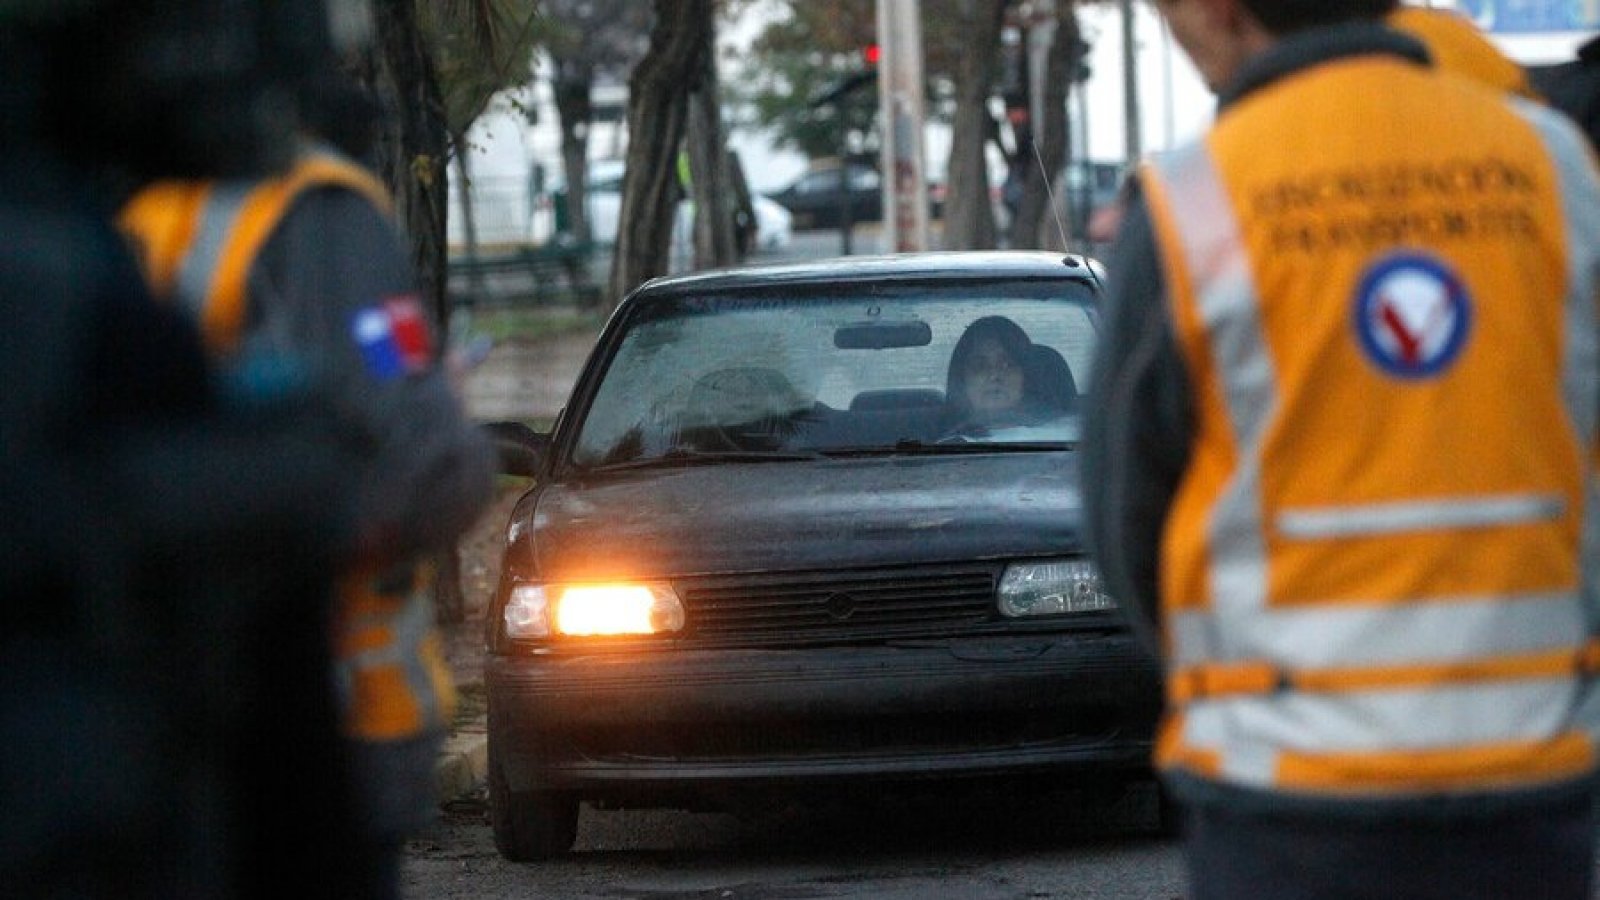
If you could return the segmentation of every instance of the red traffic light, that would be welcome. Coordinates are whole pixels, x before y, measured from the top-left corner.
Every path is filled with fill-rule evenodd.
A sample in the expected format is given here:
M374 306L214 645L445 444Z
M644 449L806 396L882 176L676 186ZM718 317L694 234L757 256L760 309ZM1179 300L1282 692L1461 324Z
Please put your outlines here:
M866 64L876 66L879 62L881 52L879 44L875 43L871 43L862 48L862 57Z

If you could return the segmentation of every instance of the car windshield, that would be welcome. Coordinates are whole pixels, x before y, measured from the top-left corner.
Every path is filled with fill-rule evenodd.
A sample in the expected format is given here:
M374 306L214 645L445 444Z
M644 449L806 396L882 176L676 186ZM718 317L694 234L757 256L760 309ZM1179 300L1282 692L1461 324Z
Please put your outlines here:
M1082 284L1061 279L909 284L845 290L837 286L726 292L654 302L633 315L580 425L571 460L584 468L739 457L756 459L907 453L963 453L975 450L1060 448L1077 439L1079 396L1086 388L1095 335L1092 292Z

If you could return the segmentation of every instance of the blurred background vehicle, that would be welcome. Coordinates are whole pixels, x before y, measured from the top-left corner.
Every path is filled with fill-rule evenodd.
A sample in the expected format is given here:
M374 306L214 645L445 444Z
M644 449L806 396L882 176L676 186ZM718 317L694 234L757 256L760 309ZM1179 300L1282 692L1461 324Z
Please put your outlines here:
M783 188L765 196L793 213L795 229L839 227L847 201L851 223L878 222L883 219L883 191L880 173L874 165L853 158L845 167L846 187L841 191L840 160L832 158L815 160L809 169ZM942 214L946 188L943 182L930 178L929 191L930 215L936 219Z
M614 245L618 231L625 164L622 159L591 161L588 170L587 210L594 243L600 246ZM756 217L756 234L753 250L775 250L787 247L791 241L793 228L791 211L762 195L751 195ZM536 196L535 236L567 234L570 228L567 220L565 179L558 175L553 178L545 191ZM673 242L688 241L693 225L693 207L689 201L680 201L677 208Z

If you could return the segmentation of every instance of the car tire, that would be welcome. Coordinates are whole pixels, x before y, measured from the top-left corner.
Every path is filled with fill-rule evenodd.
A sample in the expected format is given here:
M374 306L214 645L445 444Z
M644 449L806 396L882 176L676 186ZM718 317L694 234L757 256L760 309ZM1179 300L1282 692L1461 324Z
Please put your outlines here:
M557 792L514 792L510 790L503 771L491 754L488 770L490 818L495 846L502 857L513 862L535 862L564 854L572 849L576 836L579 809L577 797Z

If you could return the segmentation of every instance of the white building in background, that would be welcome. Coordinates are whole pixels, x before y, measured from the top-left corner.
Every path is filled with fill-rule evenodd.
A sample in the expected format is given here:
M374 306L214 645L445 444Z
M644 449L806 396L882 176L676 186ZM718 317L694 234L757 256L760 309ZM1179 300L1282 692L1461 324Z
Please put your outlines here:
M545 238L549 228L548 211L537 207L538 183L561 177L561 154L559 120L547 75L551 65L541 57L532 84L497 95L468 132L466 157L477 241L484 247L524 244ZM620 156L626 147L623 124L627 89L620 84L596 85L593 98L595 118L588 141L592 160ZM453 250L463 246L466 239L459 167L450 167L448 239Z
M540 61L532 84L496 98L468 135L477 239L485 246L541 241L548 232L548 214L536 210L533 189L535 166L542 166L547 180L561 177L558 119L548 83L549 64ZM1212 121L1215 100L1148 2L1133 3L1142 150L1161 151L1200 134ZM1405 0L1413 4L1454 8L1473 17L1502 51L1525 65L1538 65L1571 59L1577 46L1600 29L1600 0ZM1089 81L1069 97L1069 115L1074 123L1074 155L1098 161L1118 161L1127 159L1121 21L1117 4L1087 4L1080 8L1080 23L1091 44ZM729 145L738 153L753 191L766 192L781 188L804 170L808 160L798 153L776 149L765 135L749 129L734 128ZM596 90L597 121L589 138L590 156L595 160L620 158L625 152L625 85L615 84ZM719 44L739 56L774 12L774 5L759 1L747 7L742 19L720 30ZM927 171L936 176L944 170L950 146L949 128L933 122L926 136ZM465 243L458 171L451 167L449 239L453 248ZM1080 112L1087 113L1088 129L1077 126Z

